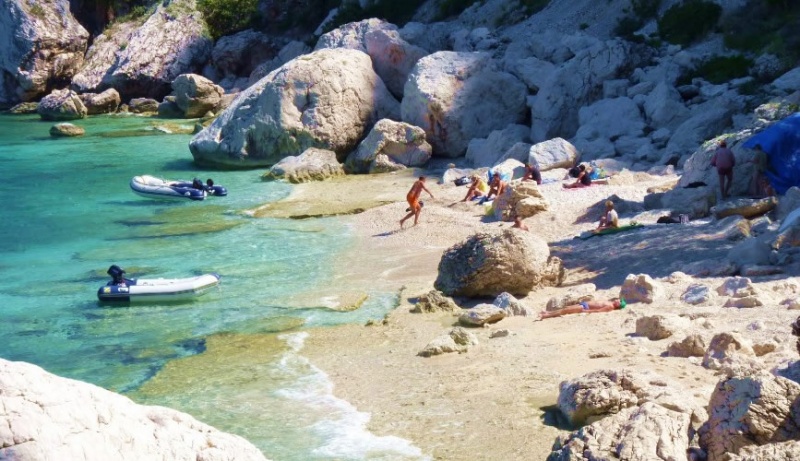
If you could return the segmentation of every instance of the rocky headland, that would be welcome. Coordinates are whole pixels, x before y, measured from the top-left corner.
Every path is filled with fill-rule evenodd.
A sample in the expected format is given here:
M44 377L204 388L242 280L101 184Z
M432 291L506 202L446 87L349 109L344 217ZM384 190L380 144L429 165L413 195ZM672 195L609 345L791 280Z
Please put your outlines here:
M800 301L798 245L800 190L794 186L778 197L750 197L751 155L745 141L796 112L800 103L800 69L795 55L776 55L766 48L739 54L726 35L705 27L689 38L676 37L668 19L703 12L721 27L763 7L744 0L688 1L492 0L471 3L452 16L441 17L442 1L422 2L410 20L400 24L373 18L333 25L334 13L313 32L274 33L274 27L215 36L194 0L167 0L91 34L72 13L70 1L30 2L11 0L0 12L0 35L10 45L0 50L0 106L60 123L53 136L79 134L83 117L119 113L197 119L196 134L187 148L199 166L256 170L265 180L300 182L289 199L249 211L254 216L308 218L341 214L359 237L358 247L340 259L333 293L377 287L399 293L399 306L384 319L361 325L312 330L304 352L332 377L338 395L373 415L372 431L406 437L437 459L665 460L796 459L800 450L800 388L792 327ZM4 362L0 374L0 402L8 431L0 430L0 454L17 459L38 459L91 444L129 459L262 459L252 446L170 410L138 406L119 396L50 375L30 365ZM518 178L525 162L539 166L545 179L541 185L515 179L490 208L460 201L467 191L453 180L490 169ZM578 301L624 296L630 305L623 311L536 321L540 310L556 310ZM428 174L436 199L426 200L420 226L401 230L405 193L416 174ZM711 158L720 139L725 139L736 157L731 200L721 198ZM623 221L644 224L641 229L588 239L607 200L613 202ZM575 190L561 188L567 168L588 161L611 177L605 183ZM267 18L286 20L293 6L308 8L307 2L263 0L258 5ZM711 76L702 69L746 61L745 72ZM774 2L775 14L798 12L789 2ZM509 228L513 216L522 218L531 232ZM364 11L383 2L358 1ZM101 459L76 452L74 459Z

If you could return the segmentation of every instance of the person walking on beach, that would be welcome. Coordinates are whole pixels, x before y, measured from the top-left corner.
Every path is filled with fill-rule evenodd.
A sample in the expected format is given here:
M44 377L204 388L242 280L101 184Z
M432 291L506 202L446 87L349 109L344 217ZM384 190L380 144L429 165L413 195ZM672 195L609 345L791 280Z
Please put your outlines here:
M727 147L727 143L723 138L720 142L711 160L711 165L717 168L722 198L724 199L729 196L733 177L733 168L735 165L735 158L733 152Z
M434 198L433 194L425 187L425 176L421 176L414 183L410 189L406 197L409 204L409 213L399 221L402 229L405 221L413 216L414 218L414 226L418 225L418 219L421 211L422 205L419 199L422 191L427 192L433 200Z
M586 313L593 313L608 312L619 309L624 309L627 304L624 298L616 298L606 301L597 301L593 300L582 302L564 307L564 308L553 311L544 311L540 313L540 319L544 319L563 316L564 315Z

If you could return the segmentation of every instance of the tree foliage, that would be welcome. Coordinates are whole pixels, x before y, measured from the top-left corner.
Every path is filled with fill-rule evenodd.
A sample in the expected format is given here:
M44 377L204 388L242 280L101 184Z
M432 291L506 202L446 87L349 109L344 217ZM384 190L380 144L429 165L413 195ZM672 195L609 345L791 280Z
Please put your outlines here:
M658 21L658 29L661 37L671 43L682 45L688 45L700 39L716 27L722 11L721 7L714 2L703 0L686 0L681 3L671 6Z
M198 10L202 13L210 34L215 39L241 31L251 27L257 21L258 15L258 0L198 0L197 3Z

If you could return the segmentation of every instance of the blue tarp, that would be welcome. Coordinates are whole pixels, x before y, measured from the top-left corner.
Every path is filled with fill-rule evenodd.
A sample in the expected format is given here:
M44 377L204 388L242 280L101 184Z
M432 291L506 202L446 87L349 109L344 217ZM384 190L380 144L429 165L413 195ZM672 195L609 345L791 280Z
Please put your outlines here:
M766 174L777 194L783 194L792 186L800 187L800 111L770 126L750 138L744 143L744 147L753 149L758 143L767 154L769 161L769 167Z

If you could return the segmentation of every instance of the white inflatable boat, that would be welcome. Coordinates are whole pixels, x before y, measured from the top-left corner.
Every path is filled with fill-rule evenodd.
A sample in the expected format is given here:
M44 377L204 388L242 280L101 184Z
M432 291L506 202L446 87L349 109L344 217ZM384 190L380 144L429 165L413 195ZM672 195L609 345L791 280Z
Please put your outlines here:
M122 278L116 279L99 288L97 293L98 299L102 302L128 303L151 302L170 302L190 300L203 294L219 284L220 276L212 273L189 278L171 279L160 278L154 279L130 279Z
M179 199L202 200L206 198L207 193L205 189L193 187L191 182L177 181L170 181L148 175L135 176L131 179L130 186L134 193L141 196L153 199Z

